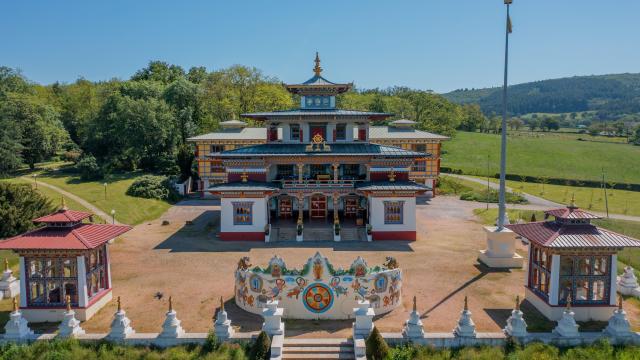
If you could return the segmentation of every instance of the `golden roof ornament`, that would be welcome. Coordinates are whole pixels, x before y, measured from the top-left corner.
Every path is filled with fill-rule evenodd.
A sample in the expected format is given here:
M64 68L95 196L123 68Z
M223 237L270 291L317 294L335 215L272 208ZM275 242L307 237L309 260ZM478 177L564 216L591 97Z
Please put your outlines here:
M117 311L120 312L122 310L121 305L121 299L119 295L117 298Z
M320 76L321 73L323 69L321 68L320 64L320 60L318 52L316 52L315 62L315 66L313 70L316 76Z
M571 311L572 301L571 295L569 294L567 298L566 310L569 311Z
M520 301L519 294L516 298L515 307L515 309L519 311L520 309Z
M17 298L15 296L12 300L12 306L13 312L17 312L18 310Z
M575 202L575 193L573 193L572 196L571 201L568 207L568 208L573 209L577 208L577 206Z
M243 183L249 182L248 181L248 179L249 177L247 173L246 169L244 169L242 174L241 175L241 179Z
M167 311L172 312L173 312L173 305L172 296L170 296L169 299L169 310Z
M389 181L391 182L395 182L396 177L395 170L392 168L388 175Z
M61 199L61 210L66 210L64 211L68 210L68 206L67 208L66 203L64 196L62 196Z
M468 298L465 294L464 301L464 311L468 311Z
M66 295L65 299L67 312L70 312L71 310L71 299L70 295Z
M416 312L417 310L417 299L415 295L413 297L413 311Z
M5 258L4 261L4 270L5 272L9 271L9 262L7 258Z
M223 313L225 311L223 298L224 297L220 296L220 308Z
M620 294L618 297L618 308L621 312L623 309L623 298Z

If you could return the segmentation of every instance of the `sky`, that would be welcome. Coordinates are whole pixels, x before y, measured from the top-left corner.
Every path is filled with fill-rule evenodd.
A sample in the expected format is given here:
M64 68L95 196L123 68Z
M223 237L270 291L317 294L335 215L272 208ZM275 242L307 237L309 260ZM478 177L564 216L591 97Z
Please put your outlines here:
M315 52L319 51L325 78L335 82L354 82L357 88L400 86L445 92L460 88L476 88L501 85L504 59L505 6L502 0L340 0L306 1L297 0L175 1L112 0L106 1L52 1L4 1L0 15L0 65L18 68L28 78L39 83L72 82L81 77L91 80L126 79L151 60L162 60L185 67L204 66L211 71L237 64L254 66L284 82L301 82L311 77ZM640 0L514 0L511 10L513 32L510 38L510 84L569 76L631 72L640 72Z

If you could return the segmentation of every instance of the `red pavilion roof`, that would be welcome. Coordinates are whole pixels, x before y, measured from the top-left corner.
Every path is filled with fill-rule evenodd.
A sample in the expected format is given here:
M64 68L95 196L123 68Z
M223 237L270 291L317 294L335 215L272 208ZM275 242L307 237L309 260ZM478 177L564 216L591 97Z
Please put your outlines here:
M545 215L546 214L553 216L557 218L566 219L597 219L601 218L601 217L582 210L580 208L573 206L568 206L568 207L556 209L545 211Z
M537 222L522 224L510 224L505 226L515 233L533 242L542 246L554 248L579 248L640 247L640 240L639 240L588 224L565 224L554 221L548 221L544 222Z
M126 232L132 229L130 226L122 225L100 224L88 224L84 223L71 227L46 227L37 229L0 242L0 249L21 250L32 250L36 249L51 250L82 250L93 249Z
M33 220L33 222L38 223L50 223L54 222L58 223L63 222L75 222L83 220L92 216L94 214L87 212L76 211L63 208L53 213Z

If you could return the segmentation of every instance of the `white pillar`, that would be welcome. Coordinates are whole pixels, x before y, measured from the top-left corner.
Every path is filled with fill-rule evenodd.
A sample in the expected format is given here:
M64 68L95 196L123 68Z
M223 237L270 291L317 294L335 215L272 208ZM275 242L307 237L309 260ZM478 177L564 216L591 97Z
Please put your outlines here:
M268 335L283 335L285 330L285 324L281 320L283 315L284 309L278 307L278 300L271 300L266 302L266 308L262 309L262 314L264 321L262 328Z
M551 276L549 284L549 305L558 305L559 299L559 282L560 260L560 255L555 254L552 255L551 268Z
M353 338L362 337L367 338L373 329L374 326L373 321L375 314L374 310L370 306L370 302L367 300L362 301L358 300L357 304L358 308L353 308L353 313L355 320L352 327L353 329Z
M26 340L34 334L32 330L28 326L27 320L23 318L21 313L19 309L17 309L17 305L14 298L14 309L9 315L9 321L6 323L5 328L4 340Z
M80 327L80 321L75 318L75 312L69 308L64 314L63 319L58 328L59 328L58 337L63 338L74 338L80 335L84 335L85 331Z
M21 256L19 259L20 277L20 292L23 296L20 296L20 307L24 308L27 307L27 283L28 275L25 262L25 258Z
M610 296L610 305L616 305L617 279L617 254L613 254L611 257L611 271L610 290L609 294Z
M77 266L78 288L78 305L81 309L87 307L88 303L88 291L86 277L86 273L85 256L77 256Z
M531 263L531 243L529 242L527 246L527 265L524 270L524 286L528 288L529 282L529 275Z
M112 285L112 280L110 262L110 255L109 251L108 246L105 245L105 252L106 266L108 278L108 287L110 288L114 287Z

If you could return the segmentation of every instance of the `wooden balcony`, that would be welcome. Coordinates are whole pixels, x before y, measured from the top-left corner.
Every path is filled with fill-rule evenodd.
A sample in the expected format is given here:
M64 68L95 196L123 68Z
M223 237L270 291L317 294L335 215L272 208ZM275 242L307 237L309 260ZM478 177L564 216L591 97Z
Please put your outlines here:
M336 188L340 188L351 189L355 188L355 183L361 180L348 180L341 179L337 180L305 180L301 181L295 180L282 180L282 189L315 189Z

